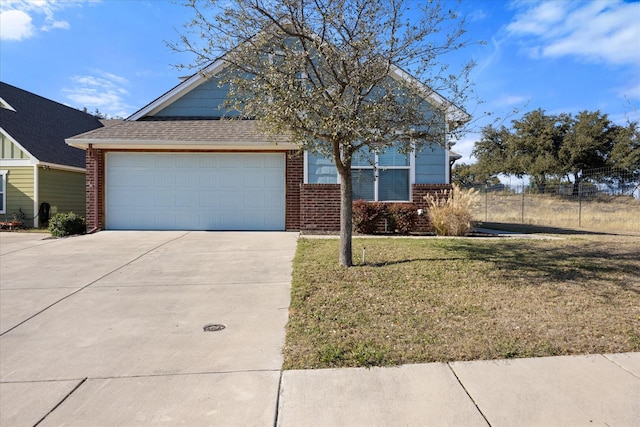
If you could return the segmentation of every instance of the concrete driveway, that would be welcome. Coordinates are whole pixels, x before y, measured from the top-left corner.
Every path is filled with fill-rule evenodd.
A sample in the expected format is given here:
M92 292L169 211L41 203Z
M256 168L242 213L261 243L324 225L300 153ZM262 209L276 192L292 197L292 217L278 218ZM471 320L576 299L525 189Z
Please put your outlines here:
M298 233L206 232L104 232L91 235L46 240L47 234L0 233L0 426L99 426L162 424L183 425L215 425L224 420L225 425L273 425L276 414L282 357L281 353L290 295L291 265ZM216 332L204 332L207 324L222 324L227 328Z

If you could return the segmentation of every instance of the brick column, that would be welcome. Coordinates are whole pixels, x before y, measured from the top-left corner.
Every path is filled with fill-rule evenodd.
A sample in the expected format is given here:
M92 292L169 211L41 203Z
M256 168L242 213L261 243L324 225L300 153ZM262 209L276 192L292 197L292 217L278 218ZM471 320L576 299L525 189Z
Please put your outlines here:
M104 227L102 210L103 205L104 160L103 151L91 148L86 150L86 221L87 231L95 229L101 229Z
M286 199L285 208L286 212L285 219L285 230L300 230L301 227L300 222L301 215L300 210L301 206L300 199L300 191L303 180L304 167L303 154L297 151L288 151L286 154L286 191Z

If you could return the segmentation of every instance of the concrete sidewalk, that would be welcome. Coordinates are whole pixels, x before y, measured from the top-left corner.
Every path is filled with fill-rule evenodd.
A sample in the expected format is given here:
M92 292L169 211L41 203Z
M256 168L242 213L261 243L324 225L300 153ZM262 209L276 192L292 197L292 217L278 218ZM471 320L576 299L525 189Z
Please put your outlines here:
M555 357L544 358L406 365L398 367L365 369L361 368L302 371L285 371L282 380L278 418L278 427L331 426L596 426L640 426L640 352L627 354Z
M102 232L94 235L51 240L40 234L0 233L0 426L142 426L146 425L231 426L553 426L640 426L640 353L409 365L388 368L281 371L281 353L290 295L291 265L298 234L294 233L114 232ZM225 324L226 330L205 333L202 327L210 323Z

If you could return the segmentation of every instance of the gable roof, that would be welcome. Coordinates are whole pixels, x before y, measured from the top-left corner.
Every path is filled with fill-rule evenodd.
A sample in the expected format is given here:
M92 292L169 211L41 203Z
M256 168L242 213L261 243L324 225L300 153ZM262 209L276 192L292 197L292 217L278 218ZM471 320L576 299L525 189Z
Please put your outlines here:
M131 115L125 120L139 120L152 115L163 109L208 80L207 76L213 76L224 69L228 65L224 58L220 58L208 65L198 72L188 77L182 79L180 83ZM390 75L391 78L407 81L419 88L425 95L425 99L435 106L444 107L445 113L448 121L455 127L461 123L467 122L470 118L469 114L462 109L450 103L442 96L399 67L392 65Z
M5 83L0 81L0 98L13 109L0 108L0 128L39 162L60 165L85 168L85 152L69 146L65 142L65 138L104 126L97 118L91 115Z

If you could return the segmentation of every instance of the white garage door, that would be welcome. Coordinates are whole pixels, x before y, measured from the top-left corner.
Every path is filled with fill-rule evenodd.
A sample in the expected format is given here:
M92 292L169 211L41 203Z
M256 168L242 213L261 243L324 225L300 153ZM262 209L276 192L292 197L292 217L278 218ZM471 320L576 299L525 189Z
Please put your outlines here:
M121 153L108 153L106 159L106 229L161 230L285 230L285 154L274 153Z

